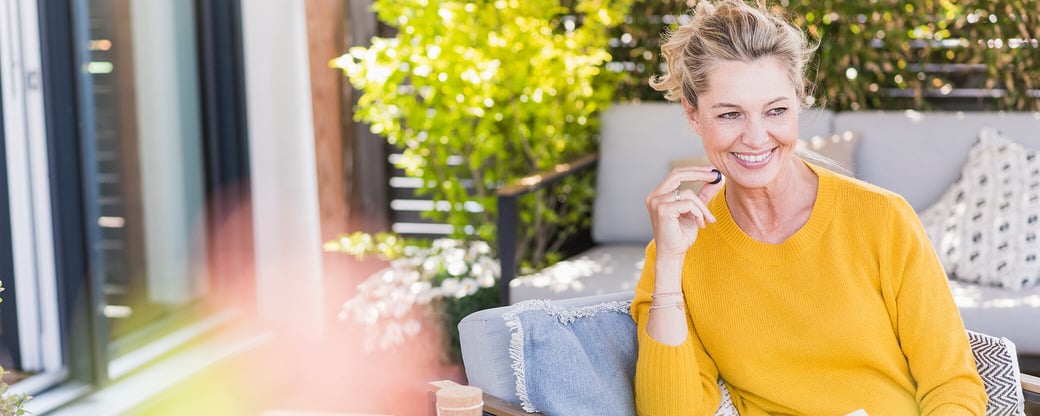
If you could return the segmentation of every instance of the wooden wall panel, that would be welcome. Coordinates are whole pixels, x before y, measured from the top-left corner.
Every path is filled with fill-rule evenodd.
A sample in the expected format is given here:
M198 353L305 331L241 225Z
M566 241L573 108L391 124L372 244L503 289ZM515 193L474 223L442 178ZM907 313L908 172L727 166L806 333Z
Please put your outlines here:
M352 188L347 179L346 146L342 99L341 95L343 78L340 70L330 67L329 61L344 53L347 48L344 32L346 16L343 0L305 0L307 24L316 162L322 239L334 238L338 233L348 231L347 219L349 215L348 194Z

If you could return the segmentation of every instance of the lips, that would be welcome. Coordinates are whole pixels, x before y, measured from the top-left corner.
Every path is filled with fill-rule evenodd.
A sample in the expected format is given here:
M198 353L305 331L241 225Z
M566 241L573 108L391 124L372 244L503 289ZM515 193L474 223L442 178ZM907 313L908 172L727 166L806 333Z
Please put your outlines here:
M773 154L775 148L764 152L758 153L731 153L733 156L745 165L751 166L760 165L767 163Z

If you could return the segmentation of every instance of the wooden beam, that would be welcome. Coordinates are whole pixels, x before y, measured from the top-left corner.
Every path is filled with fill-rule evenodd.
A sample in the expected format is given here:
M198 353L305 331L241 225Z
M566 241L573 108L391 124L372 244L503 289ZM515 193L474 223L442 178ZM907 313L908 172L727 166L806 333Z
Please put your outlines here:
M316 163L322 240L333 238L339 233L347 231L347 220L349 216L348 196L349 184L346 179L344 128L342 118L341 92L343 75L338 69L330 67L329 61L345 53L347 46L344 36L345 9L341 0L305 0L307 26Z

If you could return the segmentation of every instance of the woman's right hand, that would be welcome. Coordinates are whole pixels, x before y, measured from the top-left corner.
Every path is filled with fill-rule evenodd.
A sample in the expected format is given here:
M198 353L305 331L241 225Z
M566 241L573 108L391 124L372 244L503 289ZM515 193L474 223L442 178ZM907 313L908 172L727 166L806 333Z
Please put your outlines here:
M682 259L689 248L695 242L699 229L704 227L709 223L715 222L715 218L706 206L707 202L722 189L724 181L714 184L710 183L718 178L718 174L709 166L698 166L673 169L666 177L647 197L645 201L649 212L655 241L658 260L666 258ZM695 195L692 190L679 188L682 182L703 182L704 186Z
M722 181L711 183L721 176L709 167L686 167L672 170L660 184L647 196L646 201L652 224L656 248L656 257L654 261L654 285L649 310L657 312L649 315L646 325L647 334L652 338L667 345L680 345L688 338L687 319L682 283L682 271L685 254L696 240L699 229L716 220L705 204L722 189ZM692 190L679 188L682 182L704 182L703 188L695 194ZM656 299L663 296L661 302Z

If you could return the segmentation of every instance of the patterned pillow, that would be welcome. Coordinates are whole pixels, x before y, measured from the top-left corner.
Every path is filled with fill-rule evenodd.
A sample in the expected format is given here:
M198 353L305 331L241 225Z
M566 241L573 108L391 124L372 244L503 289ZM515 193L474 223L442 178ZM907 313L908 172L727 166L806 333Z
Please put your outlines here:
M1037 151L1025 149L1020 145L1004 137L995 129L985 128L980 133L979 140L970 150L968 160L962 169L960 178L933 205L922 212L920 217L945 269L953 279L1017 290L1040 283L1040 159Z
M527 412L541 412L547 415L635 415L632 380L634 376L637 353L636 325L629 314L630 301L615 301L568 309L544 300L528 300L513 305L502 315L512 334L509 351L516 381L516 393ZM715 416L736 416L737 412L723 383L719 380L723 400Z
M1021 381L1015 345L1010 340L975 332L968 330L967 334L979 374L982 378L988 398L986 416L1015 416L1024 415L1024 397L1021 386Z

